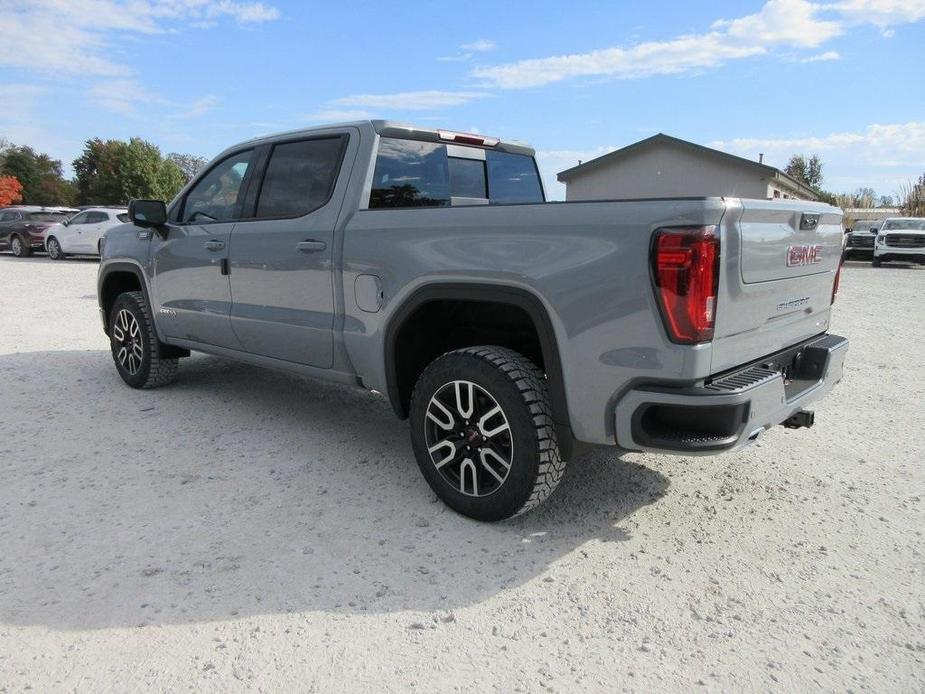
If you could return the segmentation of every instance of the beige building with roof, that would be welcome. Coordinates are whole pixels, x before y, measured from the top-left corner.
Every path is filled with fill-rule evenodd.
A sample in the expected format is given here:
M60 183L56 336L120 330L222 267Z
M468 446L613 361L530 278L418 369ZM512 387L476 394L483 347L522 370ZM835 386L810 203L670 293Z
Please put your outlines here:
M651 137L558 173L557 179L566 185L566 201L614 199L718 196L752 198L817 200L817 196L809 187L774 167L659 133Z

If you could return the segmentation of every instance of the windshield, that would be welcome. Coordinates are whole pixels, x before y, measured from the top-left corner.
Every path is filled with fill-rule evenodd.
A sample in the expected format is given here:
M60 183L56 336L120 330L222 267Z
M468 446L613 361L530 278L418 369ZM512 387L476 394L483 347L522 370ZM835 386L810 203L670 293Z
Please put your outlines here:
M68 215L66 213L44 212L38 212L34 213L30 213L28 216L29 221L42 222L61 222L67 219Z
M894 219L892 220L888 220L884 225L883 230L906 230L925 231L925 219Z
M863 221L858 221L853 224L852 231L858 231L869 232L872 230L876 231L880 227L880 222L876 221L861 220Z

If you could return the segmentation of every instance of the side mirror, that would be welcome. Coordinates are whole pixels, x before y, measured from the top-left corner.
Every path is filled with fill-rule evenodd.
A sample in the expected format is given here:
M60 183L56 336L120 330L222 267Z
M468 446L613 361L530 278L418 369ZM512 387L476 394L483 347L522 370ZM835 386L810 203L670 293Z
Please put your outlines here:
M138 226L145 227L158 227L166 224L167 218L166 204L163 201L157 200L134 199L129 202L128 213L132 222Z

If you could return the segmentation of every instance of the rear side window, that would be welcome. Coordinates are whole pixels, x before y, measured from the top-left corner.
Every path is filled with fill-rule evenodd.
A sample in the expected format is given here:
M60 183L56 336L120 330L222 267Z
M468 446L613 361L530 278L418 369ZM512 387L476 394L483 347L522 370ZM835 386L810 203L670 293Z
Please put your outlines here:
M489 150L486 154L491 204L506 204L544 202L544 198L536 165L533 158L525 155L493 151Z
M36 222L60 222L67 219L67 215L63 213L39 212L28 214L28 220Z
M430 207L448 206L450 202L449 175L445 145L388 138L382 138L375 167L369 204L370 208Z
M531 156L484 149L485 159L449 156L445 144L422 142L382 137L375 166L369 204L370 209L385 208L449 206L453 198L488 199L491 204L508 204L544 202L537 166Z
M92 224L103 222L108 220L109 218L107 214L102 212L90 212L87 219L87 223Z
M256 217L263 218L296 217L305 215L323 206L331 196L340 166L345 138L339 136L274 145L259 193Z

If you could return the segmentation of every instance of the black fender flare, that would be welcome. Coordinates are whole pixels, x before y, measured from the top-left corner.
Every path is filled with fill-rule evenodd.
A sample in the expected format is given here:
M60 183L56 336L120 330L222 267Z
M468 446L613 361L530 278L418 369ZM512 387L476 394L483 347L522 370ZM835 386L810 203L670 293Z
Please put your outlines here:
M490 302L510 304L524 310L533 322L538 334L549 387L553 418L558 428L565 427L571 436L566 394L557 339L546 308L539 298L527 290L508 285L457 283L438 283L426 285L412 292L393 313L386 326L384 333L386 387L388 399L397 416L404 420L409 415L401 401L395 357L397 337L403 325L420 306L435 300L461 300Z
M104 296L103 291L109 277L116 273L123 274L131 274L136 277L147 302L153 312L153 306L150 297L146 280L142 269L134 263L130 262L110 261L105 264L101 269L98 276L97 287L97 292L98 304L101 312L105 333L109 335L109 327L108 323L109 317L104 309Z

